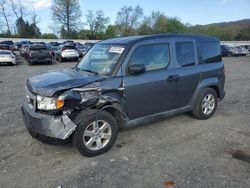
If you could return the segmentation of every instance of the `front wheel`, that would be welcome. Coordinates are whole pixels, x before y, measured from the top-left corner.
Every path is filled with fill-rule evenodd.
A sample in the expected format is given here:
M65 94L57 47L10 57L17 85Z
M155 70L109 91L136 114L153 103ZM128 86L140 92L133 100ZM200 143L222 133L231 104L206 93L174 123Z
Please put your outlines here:
M216 110L217 106L217 94L214 89L210 88L204 88L200 93L195 106L192 113L195 118L203 120L208 119L211 117L212 117Z
M99 112L96 110L91 110L86 110L79 114L74 122L78 125L73 137L73 140L76 147L81 154L85 156L90 157L102 154L108 151L113 145L114 144L118 134L118 130L116 121L113 116L109 113L105 111L100 111L98 116L98 120L96 122L96 114Z

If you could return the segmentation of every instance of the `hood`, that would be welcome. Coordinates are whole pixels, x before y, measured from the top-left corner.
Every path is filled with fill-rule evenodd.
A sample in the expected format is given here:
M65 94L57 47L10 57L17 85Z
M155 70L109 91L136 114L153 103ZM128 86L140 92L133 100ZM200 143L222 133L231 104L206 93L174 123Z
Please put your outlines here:
M46 72L29 78L27 81L27 86L32 92L43 96L47 96L49 97L53 96L56 92L82 86L84 86L93 82L99 81L104 79L106 77L97 76L86 72L80 71L78 71L74 69L64 69L62 70L58 70Z

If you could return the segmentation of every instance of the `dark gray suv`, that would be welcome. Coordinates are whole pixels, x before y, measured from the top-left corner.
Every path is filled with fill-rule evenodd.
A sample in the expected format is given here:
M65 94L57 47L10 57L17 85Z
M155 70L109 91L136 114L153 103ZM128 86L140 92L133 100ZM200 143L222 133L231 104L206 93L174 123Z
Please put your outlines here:
M70 69L51 71L27 79L25 100L22 106L23 119L28 130L33 137L43 136L72 141L80 152L86 156L93 156L101 154L109 150L116 140L119 127L123 127L144 122L156 117L168 116L191 111L194 117L202 120L210 118L215 112L218 101L223 99L225 94L224 89L225 76L223 63L221 58L220 41L214 37L186 34L162 34L160 35L134 36L106 40L96 44L76 66Z

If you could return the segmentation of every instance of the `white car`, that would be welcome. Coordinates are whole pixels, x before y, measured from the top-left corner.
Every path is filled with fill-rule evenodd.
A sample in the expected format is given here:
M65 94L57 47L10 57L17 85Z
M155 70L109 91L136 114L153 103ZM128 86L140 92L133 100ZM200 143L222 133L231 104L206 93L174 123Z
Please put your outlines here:
M71 45L62 45L60 46L59 46L57 50L55 52L55 59L59 61L60 62L64 61L65 60L71 60L78 61L79 57L79 53L76 47Z
M0 64L12 65L16 65L16 56L11 52L13 51L7 50L0 50Z

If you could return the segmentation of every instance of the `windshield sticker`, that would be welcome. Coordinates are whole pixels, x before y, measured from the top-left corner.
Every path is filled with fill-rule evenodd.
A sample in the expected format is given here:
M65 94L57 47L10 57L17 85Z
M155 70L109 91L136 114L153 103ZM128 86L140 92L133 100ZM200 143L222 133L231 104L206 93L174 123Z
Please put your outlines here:
M116 53L121 54L124 50L124 48L122 47L113 47L115 46L111 47L109 50L109 53Z

